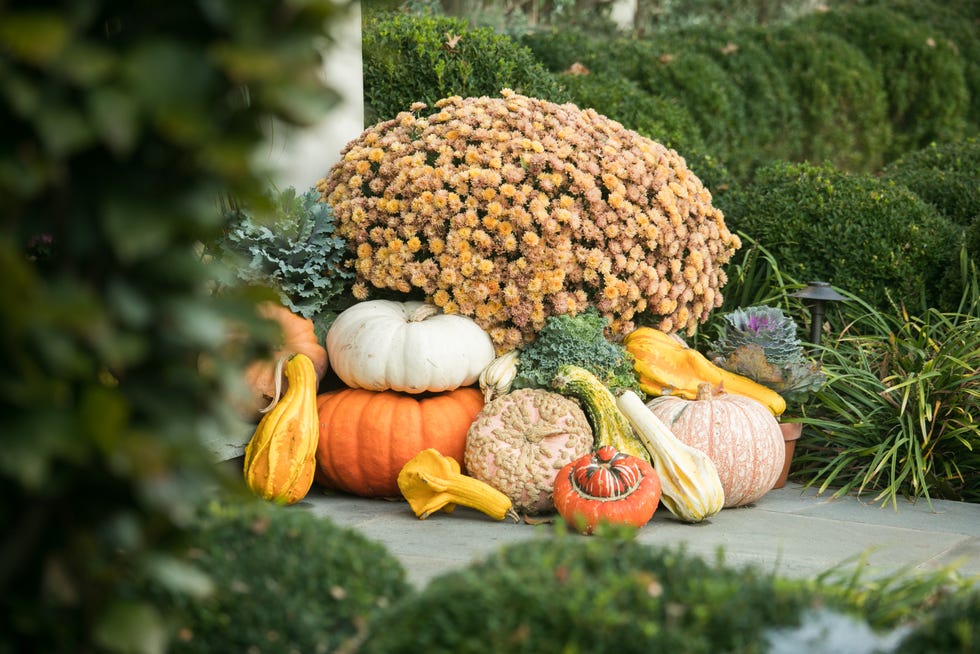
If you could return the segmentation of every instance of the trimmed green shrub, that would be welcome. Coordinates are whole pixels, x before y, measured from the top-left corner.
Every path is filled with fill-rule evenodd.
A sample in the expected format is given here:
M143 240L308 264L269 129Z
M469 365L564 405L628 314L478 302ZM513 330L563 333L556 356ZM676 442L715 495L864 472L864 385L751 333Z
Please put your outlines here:
M928 203L932 205L953 222L963 227L969 227L980 215L980 138L968 138L954 142L932 143L921 149L907 153L884 168L881 174L884 178L907 187Z
M741 91L728 76L723 68L710 57L679 41L668 39L648 40L627 38L613 39L596 39L580 32L550 31L525 37L524 41L552 71L564 71L576 63L585 67L592 76L612 81L624 78L637 84L642 91L654 97L678 103L693 120L704 142L710 144L710 153L726 162L728 155L739 142L739 133L745 126Z
M569 98L552 75L535 58L531 51L506 36L497 34L490 28L472 28L464 19L436 16L415 16L399 14L369 14L363 19L362 44L365 123L369 125L393 118L400 112L409 110L413 103L421 102L431 106L439 99L455 95L463 97L498 96L502 88L510 88L519 94L561 103Z
M580 30L557 30L553 29L533 32L522 37L522 42L528 46L539 60L554 72L564 72L577 63L582 65L597 77L624 78L636 82L640 79L650 53L650 41L629 37L610 38L598 38L593 33Z
M783 273L805 282L816 280L828 281L880 307L888 306L890 298L912 307L929 306L942 292L943 270L954 262L961 240L960 230L905 187L883 181L872 175L846 173L832 167L776 162L759 170L754 181L723 196L720 205L732 230L745 233L771 251Z
M964 237L964 242L969 258L976 263L977 269L980 270L980 216L979 214L965 230Z
M725 161L730 171L740 179L748 178L757 166L775 159L796 160L801 155L803 132L801 110L796 101L784 68L775 61L770 50L763 43L764 30L742 26L734 28L712 27L693 28L674 33L666 38L709 56L724 69L729 78L739 89L743 104L741 112L743 124L726 126L740 139Z
M550 29L585 29L599 37L612 37L622 32L619 26L610 16L610 3L600 0L561 0L544 3L539 0L522 0L503 2L499 0L407 0L402 5L403 10L421 13L445 14L467 19L473 26L493 28L496 32L517 38L531 30Z
M701 652L748 651L758 647L766 625L793 625L806 599L774 588L773 579L747 570L730 570L681 553L652 548L630 540L565 537L511 545L466 569L437 578L409 601L396 604L371 624L360 654L415 652L474 654L585 652L628 654L655 651Z
M639 3L641 8L640 27L645 34L657 34L690 27L708 27L714 29L723 29L733 24L750 25L760 25L784 23L813 10L814 4L813 0L661 0L654 3Z
M604 45L607 41L580 29L548 29L531 31L519 37L519 42L531 50L538 61L554 74L568 71L575 63L580 64L587 68L592 76L600 78L613 79L622 77L631 78L625 71L618 71L606 61L607 49ZM618 43L625 41L624 39L613 39Z
M963 230L963 241L966 248L966 259L980 269L980 139L970 138L961 141L945 143L933 143L923 149L908 153L885 167L882 173L883 178L905 186ZM954 265L946 269L942 306L953 306L968 271Z
M835 34L859 49L871 63L886 91L889 119L893 134L891 145L885 154L885 160L889 161L910 150L918 149L935 140L952 140L964 136L969 95L965 81L963 56L949 40L928 25L918 23L897 12L884 7L856 7L836 9L811 15L797 22L800 29Z
M4 3L0 31L0 193L4 228L0 237L0 402L4 454L0 461L0 651L29 652L154 651L167 616L154 605L121 601L117 588L135 571L150 566L154 584L172 580L165 567L154 566L172 551L197 507L225 483L244 490L240 477L220 475L203 443L240 427L229 401L232 383L241 379L243 359L221 351L234 329L259 330L253 300L231 292L218 298L208 291L215 270L202 261L198 247L221 232L220 197L251 198L268 184L268 171L257 155L270 124L309 125L326 113L338 97L320 77L323 48L329 53L329 24L341 15L345 4L322 0L298 3L281 0L138 3L94 0L47 2L12 0Z
M903 588L903 584L884 580L863 603L855 587L780 579L756 569L726 566L720 556L713 563L679 550L653 547L612 531L590 538L568 535L559 527L555 536L506 546L482 561L434 579L421 591L375 616L359 654L392 654L424 651L434 654L498 654L590 652L597 654L646 654L650 652L682 652L689 654L727 652L808 651L791 645L805 640L798 627L822 612L872 633L860 610L876 629L890 630L895 622L875 603L888 603L892 596L883 591Z
M694 120L686 104L679 97L646 91L638 83L647 53L645 44L635 39L598 39L579 30L542 30L525 35L522 40L551 71L559 74L559 80L566 88L573 102L579 106L592 108L633 130L679 152L685 159L689 167L716 196L724 192L735 182L733 176L716 147L708 147L701 133L699 122ZM574 74L568 71L576 64L582 65L588 74Z
M950 41L959 53L964 66L965 82L970 98L967 109L967 119L974 130L980 128L980 33L977 28L977 17L980 13L980 4L971 0L875 0L870 3L900 13L920 25L926 25L934 31L936 41L941 39Z
M888 119L886 96L879 76L861 51L840 38L830 34L817 33L801 24L792 24L785 27L758 32L757 37L783 72L783 78L788 80L802 122L801 149L791 160L811 162L815 164L830 163L840 169L855 172L871 172L879 169L891 140L891 130Z
M191 533L183 556L177 560L190 568L204 569L217 582L208 594L196 600L180 594L162 595L157 601L170 604L179 617L174 623L174 652L200 653L266 651L289 652L333 652L358 638L370 616L411 593L403 567L383 546L300 507L282 507L266 503L214 506Z
M746 125L743 92L720 65L713 58L679 42L643 41L636 52L637 82L643 90L652 95L675 99L683 105L696 123L705 142L710 145L711 152L726 162L735 157L739 144L743 142Z
M921 617L920 624L900 644L897 650L905 654L935 654L941 652L945 654L970 654L976 652L980 646L980 590L969 593L958 593L941 601L936 607Z
M581 108L593 108L598 112L649 138L677 151L683 155L694 150L703 150L705 146L698 127L687 112L676 100L653 96L643 91L633 82L624 78L590 74L563 74L558 77L571 97L571 101Z

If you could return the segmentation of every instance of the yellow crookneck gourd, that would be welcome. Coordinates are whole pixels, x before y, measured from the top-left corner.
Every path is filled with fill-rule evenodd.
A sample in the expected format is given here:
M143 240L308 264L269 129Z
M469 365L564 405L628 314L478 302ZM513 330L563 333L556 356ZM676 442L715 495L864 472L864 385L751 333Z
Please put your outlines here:
M651 327L641 327L628 334L624 341L624 347L634 356L634 369L638 377L640 389L651 396L674 395L691 400L696 399L700 383L710 383L714 389L720 388L726 393L746 396L755 399L764 405L777 417L785 411L786 404L781 395L761 384L715 365L702 354L671 335Z
M450 513L459 505L475 509L497 520L502 520L508 516L518 519L511 501L505 494L484 482L461 473L460 463L452 457L444 455L432 448L427 448L419 453L405 464L399 473L397 481L400 490L417 517L424 520L432 514L441 510Z
M269 500L292 505L305 497L312 485L316 464L315 454L319 436L319 422L317 408L317 376L312 360L304 354L296 354L285 364L286 391L261 419L245 451L244 475L248 487L257 495Z

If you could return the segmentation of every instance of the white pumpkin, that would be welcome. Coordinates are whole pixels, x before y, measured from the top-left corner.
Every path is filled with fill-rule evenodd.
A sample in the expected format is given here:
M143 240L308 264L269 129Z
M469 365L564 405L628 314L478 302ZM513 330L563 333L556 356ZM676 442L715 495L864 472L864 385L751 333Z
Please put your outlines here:
M326 343L330 364L339 378L349 387L379 391L392 390L410 393L437 392L447 391L476 383L481 372L495 357L495 349L488 333L469 317L443 313L434 305L417 301L401 302L385 300L369 300L351 306L339 315L328 331Z

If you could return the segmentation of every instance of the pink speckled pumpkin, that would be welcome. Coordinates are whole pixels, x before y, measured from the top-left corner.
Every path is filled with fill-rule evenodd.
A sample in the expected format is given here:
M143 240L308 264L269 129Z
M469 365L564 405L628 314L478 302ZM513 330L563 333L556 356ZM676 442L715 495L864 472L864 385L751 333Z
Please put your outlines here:
M593 435L587 417L576 402L558 393L542 389L520 389L496 398L484 406L467 432L464 458L466 471L471 476L489 484L509 497L515 510L530 514L554 511L553 490L555 478L560 468L592 451Z
M778 422L765 405L749 397L732 394L714 394L709 384L701 384L695 401L673 396L661 396L650 400L647 405L657 417L661 419L679 440L706 453L715 464L724 489L726 509L755 502L773 488L779 477L784 460L784 442Z

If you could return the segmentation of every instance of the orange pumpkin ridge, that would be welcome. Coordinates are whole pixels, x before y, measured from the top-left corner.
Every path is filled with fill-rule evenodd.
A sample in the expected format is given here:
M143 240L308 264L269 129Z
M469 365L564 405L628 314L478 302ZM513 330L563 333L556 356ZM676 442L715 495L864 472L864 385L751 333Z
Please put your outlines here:
M483 394L474 387L463 387L455 390L425 395L415 395L388 390L344 389L321 394L318 398L319 424L319 441L317 451L317 481L322 485L364 497L400 497L397 476L402 467L422 450L431 448L462 462L467 431L483 405Z

